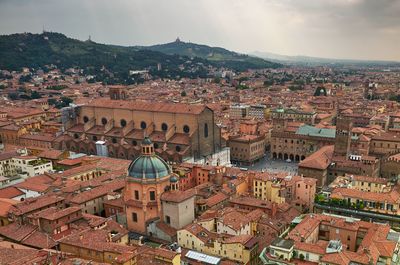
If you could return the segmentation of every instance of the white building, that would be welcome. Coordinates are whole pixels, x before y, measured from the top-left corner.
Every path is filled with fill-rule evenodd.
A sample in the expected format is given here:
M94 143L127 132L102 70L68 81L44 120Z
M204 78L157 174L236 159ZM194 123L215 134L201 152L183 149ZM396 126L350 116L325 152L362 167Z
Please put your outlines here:
M16 172L23 177L30 177L42 174L53 170L52 162L48 160L42 159L35 156L17 156L12 159L11 166L14 167Z

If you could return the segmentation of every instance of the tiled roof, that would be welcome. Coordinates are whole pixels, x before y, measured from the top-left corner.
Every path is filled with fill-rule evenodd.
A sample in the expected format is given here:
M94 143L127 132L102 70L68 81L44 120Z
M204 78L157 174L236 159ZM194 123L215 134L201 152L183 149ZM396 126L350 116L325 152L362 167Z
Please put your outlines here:
M12 205L14 205L18 203L18 201L12 199L4 198L0 198L0 217L7 217L8 215L9 209L10 209Z
M56 160L57 159L64 153L64 151L53 149L49 149L42 152L38 155L38 157L50 159Z
M194 196L195 194L195 193L194 189L188 189L190 190L182 191L169 191L162 193L161 198L161 200L165 201L174 202L178 203L186 200Z
M333 198L343 199L346 198L355 198L368 201L382 202L386 201L387 203L394 204L398 204L400 201L400 196L399 192L395 189L389 192L373 192L363 191L356 189L346 188L342 188L338 187L333 190L331 196Z
M168 235L172 237L175 236L176 236L177 232L178 231L174 228L165 223L160 221L156 223L157 228L158 228L162 231Z
M7 187L2 189L0 189L0 198L8 198L10 199L26 194L17 188L12 186Z
M107 195L108 193L123 189L125 186L125 181L124 179L120 179L118 180L114 180L113 182L107 183L103 185L87 191L82 192L72 197L71 202L72 203L77 204L81 204L83 203L94 199L100 197Z
M321 148L309 156L307 157L298 164L299 168L303 167L306 168L320 169L321 170L327 169L330 164L332 160L333 155L334 147L333 145L329 146L325 146Z
M38 250L34 249L18 249L10 248L0 247L0 258L1 264L8 264L6 265L15 264L27 264L23 262L26 260L31 260L36 257L37 257L38 253Z
M57 207L52 207L33 214L33 216L41 218L48 220L56 220L68 215L69 215L75 212L78 212L82 209L79 207L70 207L62 209L56 208Z
M31 181L26 181L13 185L16 187L21 189L35 191L41 193L43 193L49 189L50 185L45 184L41 183L35 183Z
M124 109L141 111L162 112L172 113L193 114L200 114L207 107L203 105L177 104L165 103L159 103L140 101L133 101L113 100L105 98L96 99L86 105L88 106L104 108L109 108Z
M21 225L15 222L10 224L9 225L0 227L0 235L7 238L20 242L21 241L29 235L36 231L37 227L32 225Z
M236 210L233 210L226 213L222 214L222 216L218 219L222 224L231 228L235 230L236 231L238 231L243 227L249 224L250 223L250 219L246 216Z
M219 192L214 195L206 199L206 203L208 207L212 207L228 199L229 197L223 193L221 192Z
M60 197L56 195L44 195L46 196L41 196L39 197L26 199L26 200L16 205L14 205L10 211L16 215L20 215L24 214L29 213L47 206L53 205L60 202L64 201L64 198Z
M10 159L14 157L19 155L17 151L7 151L9 152L4 152L0 153L0 161Z

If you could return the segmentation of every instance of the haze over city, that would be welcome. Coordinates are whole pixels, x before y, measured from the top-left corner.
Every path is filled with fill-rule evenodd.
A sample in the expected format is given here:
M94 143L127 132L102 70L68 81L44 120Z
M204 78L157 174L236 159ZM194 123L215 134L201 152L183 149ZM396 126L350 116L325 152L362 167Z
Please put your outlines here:
M329 58L382 60L400 60L400 1L394 0L272 0L251 0L247 1L231 0L199 0L195 1L175 0L162 1L150 0L137 0L133 1L123 0L110 1L102 0L72 0L68 1L52 0L40 0L36 1L26 0L0 0L0 34L8 34L18 32L40 32L44 30L59 32L84 41L90 35L95 42L123 45L150 45L171 42L178 36L184 41L222 47L242 53L250 53L254 51L269 52L287 55L303 55Z

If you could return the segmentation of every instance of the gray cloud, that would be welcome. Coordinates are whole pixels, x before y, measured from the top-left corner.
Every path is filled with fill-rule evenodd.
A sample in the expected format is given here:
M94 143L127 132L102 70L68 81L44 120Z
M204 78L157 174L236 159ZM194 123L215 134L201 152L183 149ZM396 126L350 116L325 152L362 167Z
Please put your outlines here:
M293 55L304 55L340 58L400 60L400 0L223 0L102 0L0 0L0 34L20 32L41 32L43 25L48 30L61 32L69 36L80 39L87 39L89 35L97 42L127 45L146 45L171 41L178 36L183 40L223 47L242 52L258 50Z

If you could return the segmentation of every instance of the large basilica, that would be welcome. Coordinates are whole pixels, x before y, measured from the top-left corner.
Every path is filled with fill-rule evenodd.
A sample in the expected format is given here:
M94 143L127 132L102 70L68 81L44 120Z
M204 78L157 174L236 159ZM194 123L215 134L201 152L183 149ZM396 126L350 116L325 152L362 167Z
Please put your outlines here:
M125 91L118 92L110 88L110 99L104 98L99 98L77 108L73 115L68 115L64 123L65 133L54 141L55 148L94 155L99 155L96 151L96 141L103 141L107 148L107 156L125 159L134 159L140 155L140 143L147 135L154 144L154 152L167 161L181 162L185 158L200 159L211 155L219 151L226 145L222 143L220 129L215 123L213 110L204 105L161 103L128 100L125 96L114 96Z

